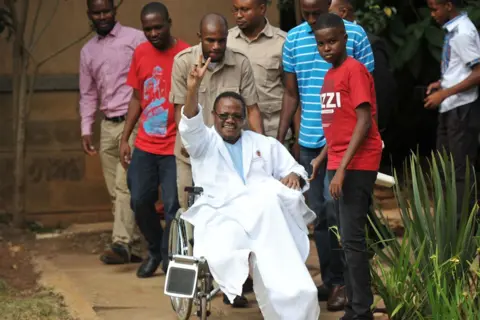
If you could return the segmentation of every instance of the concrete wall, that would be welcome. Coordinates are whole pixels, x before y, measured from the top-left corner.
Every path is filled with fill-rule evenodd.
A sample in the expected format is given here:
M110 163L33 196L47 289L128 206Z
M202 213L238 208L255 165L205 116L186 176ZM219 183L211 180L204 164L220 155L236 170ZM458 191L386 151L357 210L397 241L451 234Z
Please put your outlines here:
M34 97L27 127L27 195L26 208L29 220L36 220L48 225L68 224L74 222L84 222L103 221L111 219L111 204L105 187L98 157L85 157L81 149L78 110L78 85L76 81L80 50L84 42L74 46L44 65L41 71L39 90ZM8 84L12 63L9 43L4 39L0 39L0 212L8 211L12 196L13 172L13 135L11 97ZM87 7L84 0L61 1L56 15L51 20L50 15L56 1L44 1L46 5L40 14L38 32L45 21L52 20L34 54L38 61L84 34L88 29L88 23L85 12ZM217 12L225 15L233 27L230 0L164 0L170 11L173 21L173 34L191 44L197 44L196 34L200 17L209 12ZM144 0L125 0L118 13L118 20L124 25L140 28L139 13L143 5L150 1ZM269 10L269 19L273 25L278 25L278 13L275 0ZM31 0L31 20L39 0ZM98 141L98 125L94 130Z

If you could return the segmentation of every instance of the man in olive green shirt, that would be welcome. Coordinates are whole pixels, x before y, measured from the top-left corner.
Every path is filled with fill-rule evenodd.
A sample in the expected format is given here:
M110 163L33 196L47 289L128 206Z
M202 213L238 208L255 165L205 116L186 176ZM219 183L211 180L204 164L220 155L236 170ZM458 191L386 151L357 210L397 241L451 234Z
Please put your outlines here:
M258 105L261 112L266 135L276 138L280 117L280 113L284 88L282 81L282 49L286 37L286 33L280 29L271 25L266 18L267 0L233 0L233 13L237 26L229 30L227 43L229 48L237 49L246 54L252 66L259 99ZM287 140L291 139L291 131L287 135Z
M199 89L199 102L204 108L204 121L209 126L213 125L213 104L217 96L222 92L231 91L238 93L245 99L247 106L249 129L263 134L264 130L260 112L257 104L258 98L253 72L248 58L238 50L227 48L228 25L226 20L223 16L216 14L208 14L202 20L199 34L200 44L180 52L175 58L172 74L172 84L169 101L175 105L177 125L180 118L180 111L185 102L187 90L186 79L191 70L191 66L197 63L200 54L204 60L210 58L211 62L208 70ZM190 164L187 153L183 147L179 135L177 135L175 150L177 165L177 183L180 206L186 210L187 204L187 198L183 188L192 185L192 177Z

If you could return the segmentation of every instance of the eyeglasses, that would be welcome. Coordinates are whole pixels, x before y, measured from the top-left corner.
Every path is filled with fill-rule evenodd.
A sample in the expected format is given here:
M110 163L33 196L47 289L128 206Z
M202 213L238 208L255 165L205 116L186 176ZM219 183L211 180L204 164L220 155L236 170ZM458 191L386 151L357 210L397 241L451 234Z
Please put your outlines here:
M242 114L234 113L233 114L225 113L220 114L215 111L214 110L214 114L219 117L222 121L226 121L228 118L232 118L232 120L236 121L240 121L244 119L244 117Z

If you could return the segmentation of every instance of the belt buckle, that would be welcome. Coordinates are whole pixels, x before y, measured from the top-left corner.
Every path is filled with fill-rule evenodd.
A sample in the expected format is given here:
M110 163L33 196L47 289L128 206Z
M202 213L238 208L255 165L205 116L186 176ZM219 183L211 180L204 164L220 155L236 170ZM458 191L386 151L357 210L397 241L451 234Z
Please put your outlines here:
M105 116L105 120L110 121L115 123L119 123L125 121L126 117L125 115L120 115L122 116L109 117Z

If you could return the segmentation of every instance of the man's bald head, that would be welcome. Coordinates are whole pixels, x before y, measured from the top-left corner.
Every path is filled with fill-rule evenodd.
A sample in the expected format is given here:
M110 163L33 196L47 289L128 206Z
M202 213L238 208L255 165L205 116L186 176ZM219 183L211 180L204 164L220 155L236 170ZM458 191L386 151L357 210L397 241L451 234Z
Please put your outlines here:
M200 28L199 32L202 34L206 29L210 30L223 31L228 34L228 23L225 17L219 14L213 13L211 13L206 15L201 19L200 24Z
M200 23L200 30L198 34L201 42L202 50L205 60L209 57L211 58L211 62L216 63L222 61L224 57L226 49L226 45L228 33L228 23L225 17L219 14L212 13L204 16Z
M356 0L333 0L330 6L329 11L332 13L339 15L341 18L346 20L352 22L355 20L355 5Z

